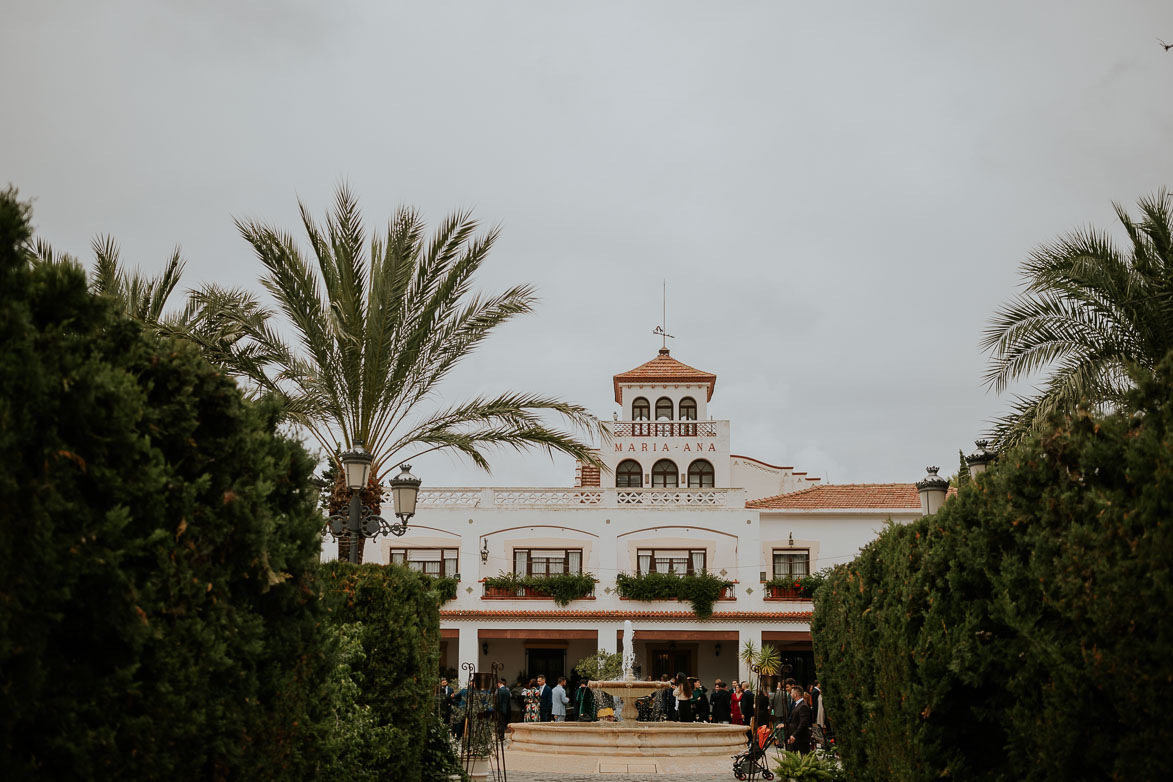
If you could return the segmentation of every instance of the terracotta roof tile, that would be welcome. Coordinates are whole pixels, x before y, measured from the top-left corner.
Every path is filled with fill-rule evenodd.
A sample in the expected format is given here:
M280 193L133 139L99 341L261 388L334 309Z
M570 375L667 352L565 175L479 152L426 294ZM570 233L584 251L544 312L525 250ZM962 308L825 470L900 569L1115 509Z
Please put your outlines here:
M693 368L671 357L668 349L662 348L657 357L631 370L614 376L614 389L616 402L622 404L619 387L621 383L654 384L708 384L706 401L711 400L716 380L716 375Z
M746 508L767 509L898 509L919 510L921 506L919 494L914 483L894 483L890 484L858 484L820 485L793 492L746 502Z
M657 620L689 619L699 621L692 611L561 610L540 611L536 610L440 610L441 619L580 619L584 620L605 619L630 619ZM712 613L712 620L751 620L809 622L813 616L811 611L780 612L776 611L720 611Z

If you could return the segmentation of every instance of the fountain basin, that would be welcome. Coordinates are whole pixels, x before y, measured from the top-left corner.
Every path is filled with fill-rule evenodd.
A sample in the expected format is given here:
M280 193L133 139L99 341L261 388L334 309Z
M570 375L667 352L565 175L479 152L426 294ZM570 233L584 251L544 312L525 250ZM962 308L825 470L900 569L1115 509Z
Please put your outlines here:
M622 700L622 709L621 714L624 721L635 721L637 717L637 709L634 702L640 698L664 689L669 689L673 686L669 682L651 681L640 681L633 678L626 678L622 680L611 680L591 681L588 685L591 689L600 690Z
M746 751L748 727L722 724L626 721L611 722L512 723L511 750L560 755L629 756L731 756Z

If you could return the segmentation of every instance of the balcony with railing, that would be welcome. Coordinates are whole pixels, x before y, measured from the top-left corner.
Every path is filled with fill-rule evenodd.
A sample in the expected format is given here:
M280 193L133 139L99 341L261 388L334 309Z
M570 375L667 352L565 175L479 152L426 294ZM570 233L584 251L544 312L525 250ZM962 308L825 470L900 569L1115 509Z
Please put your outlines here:
M719 508L744 507L744 489L622 488L605 488L421 488L418 497L418 505L422 508L442 509L447 508L627 508L631 507L654 508Z
M648 421L613 421L608 424L614 437L634 437L657 438L684 437L716 437L718 433L718 421Z

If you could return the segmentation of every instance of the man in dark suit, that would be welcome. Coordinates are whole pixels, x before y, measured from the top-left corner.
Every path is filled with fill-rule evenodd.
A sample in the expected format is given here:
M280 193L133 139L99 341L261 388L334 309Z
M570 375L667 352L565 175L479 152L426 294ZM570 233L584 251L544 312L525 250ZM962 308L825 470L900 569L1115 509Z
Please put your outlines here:
M752 684L748 679L742 683L743 689L740 707L744 722L749 725L754 714L755 695L751 688Z
M450 686L446 678L441 678L440 683L436 691L436 696L439 714L443 724L450 725L452 718L452 701L456 691Z
M495 709L498 722L498 738L503 741L505 736L505 732L511 716L511 693L507 685L506 680L500 679L497 691Z
M787 725L787 750L798 751L802 756L810 752L811 737L811 710L803 698L804 693L800 685L792 685L791 692L793 704L791 709L790 720Z
M548 686L544 675L537 676L537 683L539 691L539 717L541 722L550 722L552 718L553 696L552 689Z
M715 681L714 690L710 699L711 705L712 721L715 723L721 723L728 724L731 720L731 692L727 689L725 683L719 679Z

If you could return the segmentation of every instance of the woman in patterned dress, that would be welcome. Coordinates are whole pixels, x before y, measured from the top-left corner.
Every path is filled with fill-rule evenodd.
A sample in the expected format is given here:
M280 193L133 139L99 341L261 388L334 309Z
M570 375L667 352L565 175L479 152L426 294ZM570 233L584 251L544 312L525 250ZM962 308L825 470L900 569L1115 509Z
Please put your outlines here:
M540 709L539 692L535 679L530 679L527 687L522 692L524 703L524 708L523 723L536 722L540 721Z

